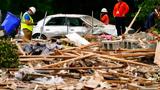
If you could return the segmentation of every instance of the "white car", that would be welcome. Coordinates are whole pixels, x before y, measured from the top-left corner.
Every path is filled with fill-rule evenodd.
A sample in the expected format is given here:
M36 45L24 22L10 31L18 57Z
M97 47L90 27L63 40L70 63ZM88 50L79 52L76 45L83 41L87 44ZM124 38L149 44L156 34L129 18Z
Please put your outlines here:
M40 36L44 39L58 36L62 36L71 33L75 33L75 32L81 35L84 35L89 33L92 34L99 34L103 32L105 32L109 34L111 34L115 36L117 35L117 31L115 27L115 25L110 25L112 24L106 25L104 24L100 21L87 15L73 14L54 14L56 15L51 15L46 17L46 18L41 20L36 23L38 24L34 27L32 35L32 38L39 38Z

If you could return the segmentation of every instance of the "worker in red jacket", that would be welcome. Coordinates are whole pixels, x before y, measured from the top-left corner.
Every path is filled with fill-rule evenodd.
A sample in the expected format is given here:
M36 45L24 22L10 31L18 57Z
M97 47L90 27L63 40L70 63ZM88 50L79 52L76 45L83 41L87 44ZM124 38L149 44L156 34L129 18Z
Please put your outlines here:
M119 2L115 4L113 11L113 16L115 17L116 23L116 27L118 35L118 36L123 34L125 31L126 30L125 25L125 17L126 15L129 11L129 7L126 2L125 2L122 0L116 0Z
M102 8L100 16L101 23L102 22L107 25L108 23L109 25L109 17L107 13L108 13L107 9L106 8Z

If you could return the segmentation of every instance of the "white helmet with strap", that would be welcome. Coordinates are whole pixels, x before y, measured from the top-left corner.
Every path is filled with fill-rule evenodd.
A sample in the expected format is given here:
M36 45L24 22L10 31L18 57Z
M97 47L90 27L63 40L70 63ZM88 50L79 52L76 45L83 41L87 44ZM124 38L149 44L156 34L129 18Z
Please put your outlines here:
M34 7L30 7L29 10L31 10L34 15L36 11L36 8Z
M102 8L101 12L106 12L107 13L108 12L106 8Z

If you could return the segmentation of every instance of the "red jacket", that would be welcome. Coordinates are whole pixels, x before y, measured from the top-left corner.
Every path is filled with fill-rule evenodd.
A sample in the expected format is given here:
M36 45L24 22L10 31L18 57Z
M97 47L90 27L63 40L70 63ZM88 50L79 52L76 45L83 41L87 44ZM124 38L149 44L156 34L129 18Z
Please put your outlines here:
M116 17L125 17L125 16L129 11L129 7L126 2L120 1L122 2L117 2L119 3L115 4L113 12L113 16Z
M103 22L103 23L107 25L108 23L109 25L109 18L107 14L106 14L104 15L99 19Z

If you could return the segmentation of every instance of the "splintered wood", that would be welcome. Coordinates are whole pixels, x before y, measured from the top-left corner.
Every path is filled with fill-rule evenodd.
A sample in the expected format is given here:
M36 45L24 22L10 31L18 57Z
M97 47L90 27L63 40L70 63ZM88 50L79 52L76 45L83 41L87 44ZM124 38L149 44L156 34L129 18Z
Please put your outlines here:
M110 50L106 51L101 49L101 43L90 43L90 44L77 47L72 47L61 50L56 50L49 55L27 55L26 56L19 43L17 45L21 53L19 57L20 57L20 63L28 67L23 69L15 68L7 69L6 73L8 72L9 76L4 77L0 79L0 88L5 89L11 89L15 90L18 89L39 90L43 89L50 90L56 90L60 89L71 90L88 90L92 89L97 90L105 90L103 89L110 90L124 89L135 90L150 90L148 89L158 90L160 85L160 72L159 67L148 61L143 57L148 58L152 60L155 54L155 49L122 49L120 48L116 50ZM13 79L12 77L16 77L18 79Z
M154 57L155 51L156 50L150 49L120 49L112 51L104 51L99 48L101 44L99 43L91 43L88 45L86 45L78 47L73 47L55 51L56 53L47 56L39 55L32 55L28 56L20 55L20 60L21 64L24 64L38 72L36 73L38 74L34 73L28 75L33 78L28 83L24 82L29 86L31 82L34 83L35 84L31 85L29 89L46 89L50 90L57 89L67 89L72 90L79 89L77 90L84 89L101 89L99 90L105 89L109 90L116 89L129 89L134 90L157 89L159 88L158 84L160 79L156 78L151 77L158 72L155 68L158 68L153 63L149 64L143 63L142 57ZM54 84L58 82L58 81L54 83L48 83L47 81L34 81L34 79L36 80L36 78L41 77L48 78L48 80L53 76L57 76L62 77L65 83L61 84ZM18 69L12 70L14 69L8 69L10 73L16 70ZM18 88L20 86L18 85L14 87ZM21 87L25 88L22 84ZM12 84L8 84L6 85L10 85ZM14 83L17 84L17 82Z

